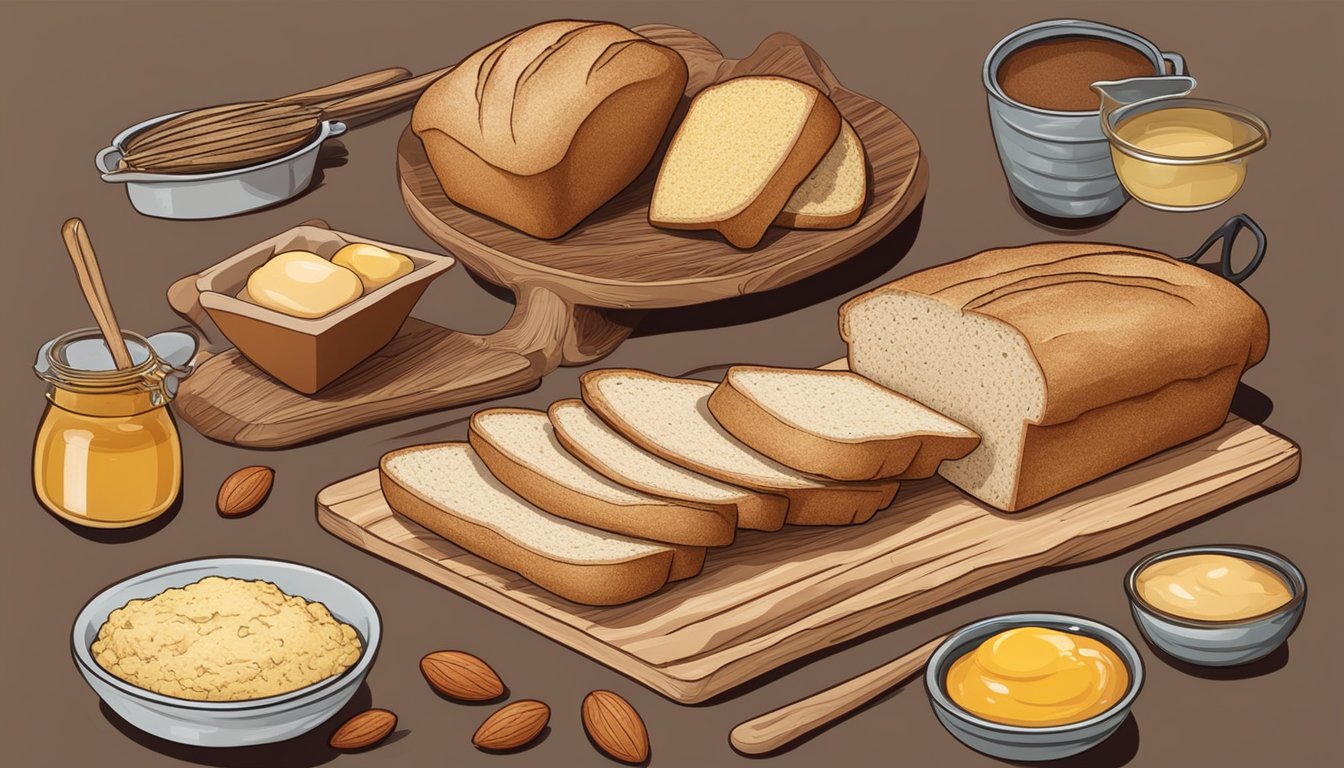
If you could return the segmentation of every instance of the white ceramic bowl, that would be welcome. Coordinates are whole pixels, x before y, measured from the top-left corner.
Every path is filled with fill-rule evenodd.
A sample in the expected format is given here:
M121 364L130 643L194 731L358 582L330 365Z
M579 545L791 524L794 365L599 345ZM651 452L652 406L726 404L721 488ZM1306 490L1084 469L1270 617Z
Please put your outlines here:
M1234 666L1248 663L1268 655L1283 643L1299 623L1305 608L1307 585L1302 572L1286 558L1269 550L1246 546L1211 545L1181 548L1154 553L1140 560L1126 575L1125 588L1136 624L1145 637L1155 646L1174 657L1190 663L1206 666ZM1142 570L1157 562L1176 557L1197 554L1219 554L1251 560L1269 567L1285 581L1293 596L1288 603L1267 614L1234 621L1202 621L1170 614L1147 603L1138 593L1136 579Z
M219 557L174 563L139 574L111 586L94 596L77 615L72 632L72 652L77 668L101 699L123 719L145 732L174 742L207 747L230 747L271 743L296 737L315 728L337 713L357 691L375 658L381 635L381 622L376 607L361 591L335 576L304 565L276 560L236 557ZM334 617L354 627L364 647L359 660L345 673L288 693L254 700L231 702L190 701L144 690L108 673L93 660L90 648L108 615L131 600L151 597L171 588L184 586L209 576L271 581L286 593L325 604Z
M976 751L1004 760L1031 761L1055 760L1075 755L1101 743L1122 725L1144 682L1144 668L1138 651L1120 632L1106 625L1086 619L1054 613L1016 613L984 619L956 630L935 651L926 667L925 683L932 707L939 721L955 738ZM1128 685L1123 695L1107 710L1089 719L1063 725L1035 727L1002 724L978 717L956 704L948 693L946 682L951 665L992 636L1010 628L1038 626L1091 637L1104 643L1118 655L1128 672Z

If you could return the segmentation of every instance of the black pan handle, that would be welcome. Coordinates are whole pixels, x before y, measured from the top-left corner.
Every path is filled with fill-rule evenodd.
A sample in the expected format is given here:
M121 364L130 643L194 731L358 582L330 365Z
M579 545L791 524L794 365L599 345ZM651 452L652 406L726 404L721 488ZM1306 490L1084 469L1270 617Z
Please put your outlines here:
M1193 264L1197 263L1217 241L1222 240L1220 271L1223 277L1239 285L1252 274L1260 265L1267 249L1267 239L1265 233L1257 223L1243 212L1232 217L1210 235L1202 245L1191 255L1177 260ZM1249 263L1241 271L1232 271L1232 253L1234 244L1242 229L1249 229L1254 235L1257 241L1256 250Z

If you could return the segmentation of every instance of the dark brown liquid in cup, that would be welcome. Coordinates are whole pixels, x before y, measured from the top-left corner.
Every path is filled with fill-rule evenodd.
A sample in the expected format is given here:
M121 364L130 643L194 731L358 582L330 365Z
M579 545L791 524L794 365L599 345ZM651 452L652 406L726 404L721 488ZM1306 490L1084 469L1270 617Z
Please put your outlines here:
M1154 66L1146 54L1125 44L1106 39L1081 36L1069 36L1043 40L1014 51L1005 58L997 72L999 86L1010 99L1030 106L1059 111L1097 111L1100 101L1099 96L1089 88L1092 82L1155 75Z

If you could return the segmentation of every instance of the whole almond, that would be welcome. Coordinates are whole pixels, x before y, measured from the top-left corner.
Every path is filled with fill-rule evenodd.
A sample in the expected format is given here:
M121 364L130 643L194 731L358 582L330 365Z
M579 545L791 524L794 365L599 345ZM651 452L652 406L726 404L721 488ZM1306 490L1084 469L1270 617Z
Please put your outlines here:
M488 717L476 731L472 740L473 744L481 749L495 751L513 750L531 743L538 737L549 721L550 709L545 703L535 700L522 700L506 705Z
M420 668L429 685L438 692L446 696L463 701L485 701L499 697L504 693L504 686L500 678L488 664L474 655L460 651L446 650L429 653L420 662Z
M624 698L609 690L595 690L586 696L582 705L582 721L589 736L597 747L616 760L633 764L641 763L648 758L650 745L646 728L638 713Z
M329 741L330 746L339 750L357 750L370 747L382 741L396 728L397 717L393 712L383 709L370 709L355 715L333 733Z
M244 516L256 510L265 500L272 488L275 470L264 466L249 466L238 470L231 475L221 484L217 498L217 508L220 515L231 518Z

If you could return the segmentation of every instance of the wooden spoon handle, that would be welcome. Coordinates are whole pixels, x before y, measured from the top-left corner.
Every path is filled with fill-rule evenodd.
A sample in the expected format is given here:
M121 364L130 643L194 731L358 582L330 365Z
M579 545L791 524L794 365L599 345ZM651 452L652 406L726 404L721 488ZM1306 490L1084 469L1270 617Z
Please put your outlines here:
M450 71L453 67L446 67L406 80L359 94L355 96L337 101L313 105L323 110L323 119L348 121L384 112L390 113L411 105L430 84Z
M102 332L117 368L122 370L132 367L132 359L116 319L86 227L79 218L71 218L65 222L62 228L63 239L73 262L82 292Z
M742 723L733 729L729 740L735 749L746 754L761 754L773 751L825 726L904 682L924 668L933 652L948 636L943 635L894 660L823 691Z
M412 75L410 70L400 67L392 67L356 76L339 82L271 100L275 102L308 105L335 101L353 96L363 92L409 79Z

